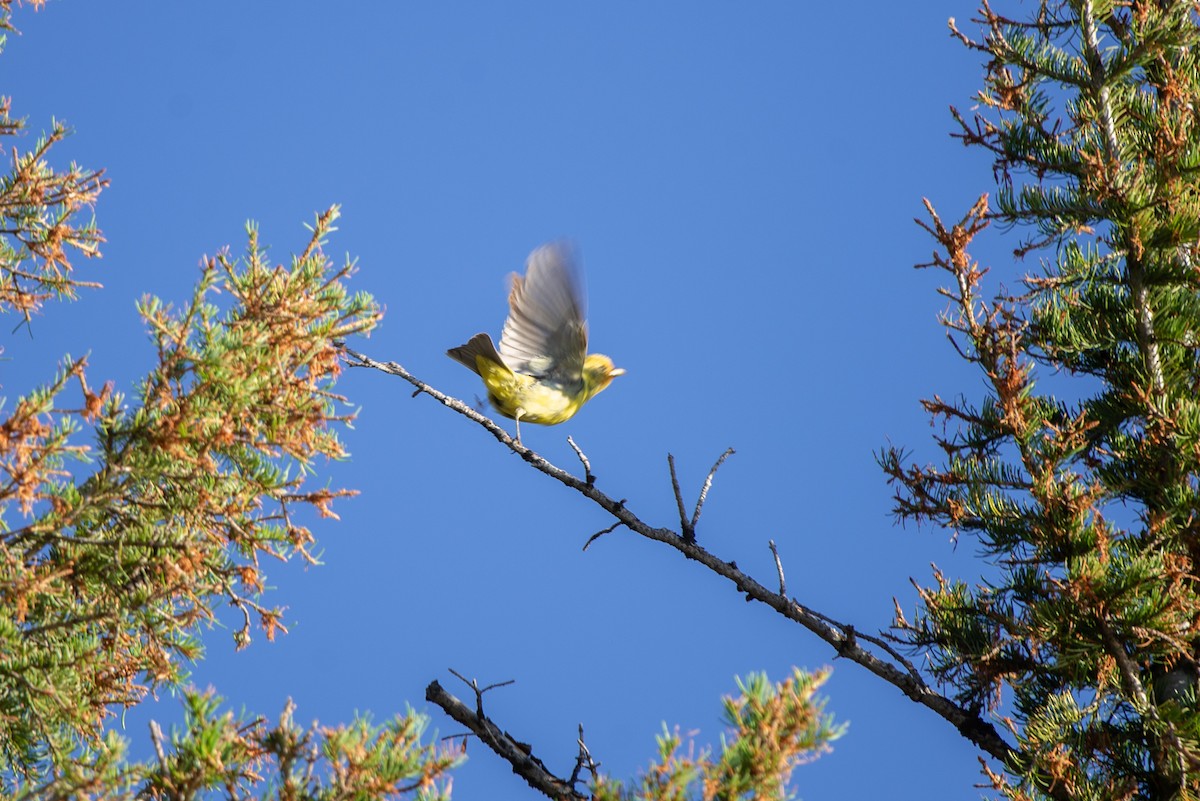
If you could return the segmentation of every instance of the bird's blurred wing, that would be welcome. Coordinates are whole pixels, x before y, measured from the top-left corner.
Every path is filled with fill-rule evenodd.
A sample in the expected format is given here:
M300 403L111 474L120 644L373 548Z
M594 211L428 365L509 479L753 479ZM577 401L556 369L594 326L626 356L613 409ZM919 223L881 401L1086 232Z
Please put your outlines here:
M560 242L541 246L529 256L525 276L513 275L509 299L510 311L500 339L499 350L506 364L514 371L567 383L580 380L587 346L585 295L580 267L571 246Z

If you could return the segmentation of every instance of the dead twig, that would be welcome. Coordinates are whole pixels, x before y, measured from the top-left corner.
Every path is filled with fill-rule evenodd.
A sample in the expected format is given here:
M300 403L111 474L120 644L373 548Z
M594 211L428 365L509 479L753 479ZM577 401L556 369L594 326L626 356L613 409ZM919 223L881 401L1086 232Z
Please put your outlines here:
M595 477L591 471L590 462L580 448L574 441L571 436L567 436L567 441L576 454L585 470L585 480L588 485L593 485L595 482Z
M590 752L585 743L583 726L581 722L578 728L579 734L578 741L579 751L574 768L568 782L572 788L576 787L580 780L580 773L586 767L594 781L598 775L599 763L594 761Z
M677 476L673 454L668 453L668 459L669 471L681 525L681 535L684 541L690 543L695 543L694 529L691 525L686 513L680 487Z
M588 548L595 540L604 535L611 532L620 526L623 525L621 521L617 521L617 522L606 528L592 535L585 543L582 549L585 552Z
M700 492L693 514L690 527L693 532L698 523L702 508L706 499L716 472L727 458L735 453L734 449L731 447L726 449L713 465L706 478Z
M482 704L483 696L485 693L493 689L510 685L515 684L515 678L501 682L490 684L482 688L478 686L477 680L473 679L468 679L460 673L449 667L449 672L472 689L476 697L477 715L484 716Z
M780 557L774 540L769 540L769 547L773 555L777 571L779 582L779 595L787 595L784 572Z
M553 774L540 759L534 756L530 746L517 740L507 732L503 731L479 711L472 711L467 705L444 689L436 680L426 687L426 700L441 708L449 717L468 728L491 750L510 764L514 773L520 776L534 789L552 799L561 799L565 801L583 801L588 795L576 791L572 783ZM500 685L491 685L478 693Z

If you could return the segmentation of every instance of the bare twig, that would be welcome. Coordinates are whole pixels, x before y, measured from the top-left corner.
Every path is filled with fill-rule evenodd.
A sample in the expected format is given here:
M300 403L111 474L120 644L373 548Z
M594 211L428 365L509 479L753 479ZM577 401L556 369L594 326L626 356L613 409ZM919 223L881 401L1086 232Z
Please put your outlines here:
M542 761L534 756L531 748L500 729L489 719L480 712L474 712L460 700L446 691L436 680L427 685L426 700L438 706L450 717L470 730L491 750L509 763L515 773L523 778L532 788L553 799L575 801L587 798L586 794L577 792L571 783L550 772Z
M608 527L592 535L585 543L582 549L585 552L588 548L595 540L604 535L611 532L623 524L621 521L617 521Z
M716 472L727 458L735 453L734 449L731 447L726 449L713 465L706 478L700 492L691 520L690 528L693 532L697 524L708 493L710 489Z
M574 441L570 435L567 439L568 444L572 447L583 466L585 471L585 480L588 485L593 485L595 482L595 477L591 471L590 462L580 448Z
M682 536L685 542L694 543L695 539L694 530L691 526L687 517L677 476L673 454L668 453L668 459L669 471L680 520Z
M351 367L367 367L400 377L415 387L413 398L423 393L428 395L444 405L465 416L482 426L500 442L529 461L530 457L536 454L509 435L502 427L469 405L462 401L444 394L416 378L397 362L378 362L341 344L340 349L348 356L347 365Z
M477 715L483 716L482 698L485 693L493 689L510 685L515 684L515 680L512 679L501 682L490 684L482 688L478 686L477 680L473 679L468 679L460 673L449 667L449 672L472 689L476 697Z
M343 351L357 360L357 366L373 367L398 376L450 408L480 424L537 470L581 494L615 517L619 522L639 536L662 543L727 580L746 598L763 604L807 629L836 649L841 656L860 665L897 688L913 701L928 708L949 722L966 738L992 757L1002 761L1015 757L1016 753L992 724L980 716L977 711L963 707L930 687L913 668L877 639L851 636L852 626L830 622L819 614L782 594L771 591L743 572L732 562L723 560L670 529L650 526L628 509L623 501L615 499L514 441L494 423L462 402L441 393L417 379L396 363L379 364L344 347ZM882 658L861 645L859 639L882 648L892 661Z
M774 540L769 540L769 547L773 555L777 571L779 582L779 595L787 595L784 572L780 557Z
M598 775L599 764L593 760L591 753L585 743L583 726L581 722L578 727L579 733L578 741L579 751L574 768L568 782L573 789L579 783L581 770L586 767L594 780Z

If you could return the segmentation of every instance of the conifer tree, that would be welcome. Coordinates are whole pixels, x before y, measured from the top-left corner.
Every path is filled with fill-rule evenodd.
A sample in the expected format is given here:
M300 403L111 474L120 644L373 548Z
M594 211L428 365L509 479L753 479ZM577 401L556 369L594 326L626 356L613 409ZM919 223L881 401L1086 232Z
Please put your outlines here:
M897 513L902 520L931 521L979 544L992 567L982 584L936 574L913 617L898 616L899 638L930 659L931 669L964 706L987 711L1008 728L1015 743L1004 764L987 768L996 789L1010 798L1195 798L1200 795L1200 717L1197 706L1197 661L1200 656L1200 351L1200 29L1194 4L1171 0L1044 0L1010 18L983 4L978 40L951 23L952 32L987 61L985 85L972 116L956 115L963 143L992 152L998 188L993 202L985 195L955 226L944 225L930 206L927 227L940 245L930 265L948 273L950 308L944 319L960 354L987 377L984 397L923 401L944 434L935 439L946 457L937 465L914 466L898 448L881 453L881 463L897 489ZM985 298L986 273L967 253L971 240L993 221L1022 235L1015 255L1039 265L1013 290Z

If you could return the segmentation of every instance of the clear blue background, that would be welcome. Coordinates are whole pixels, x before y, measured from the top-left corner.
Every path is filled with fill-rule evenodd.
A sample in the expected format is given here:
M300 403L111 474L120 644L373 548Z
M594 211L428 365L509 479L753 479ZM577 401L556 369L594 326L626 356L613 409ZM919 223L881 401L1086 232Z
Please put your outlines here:
M345 213L329 251L358 258L354 287L373 293L388 313L376 336L352 345L379 359L395 359L438 388L469 401L483 394L476 378L443 354L481 329L498 335L505 314L506 278L537 244L565 235L579 242L589 276L592 346L629 371L576 418L557 428L525 427L525 442L561 466L576 470L568 433L587 451L601 487L653 525L677 526L665 455L674 452L689 501L723 448L738 449L718 475L698 531L701 544L773 586L769 538L778 542L791 592L803 603L867 632L888 626L894 597L913 608L912 576L927 581L930 562L970 580L982 569L970 542L953 545L949 532L893 526L889 491L871 453L891 441L936 460L919 397L982 392L982 379L959 362L937 322L939 276L910 268L929 257L933 241L912 222L926 195L952 220L992 185L988 160L951 140L950 103L968 109L983 72L978 58L947 35L946 18L956 15L970 32L971 0L917 3L632 3L55 3L38 13L21 8L0 65L3 91L36 133L57 116L78 130L55 157L105 169L112 182L96 211L107 240L102 261L78 261L79 277L106 285L6 336L3 393L11 399L49 376L62 354L90 352L91 377L129 390L154 357L133 303L147 291L177 302L188 298L202 254L244 246L243 223L256 219L277 261L302 248L313 213L339 202ZM974 748L948 724L808 634L669 549L618 530L581 553L582 543L611 520L587 501L530 469L479 428L380 372L354 370L341 385L362 413L346 438L352 461L320 466L322 476L363 493L316 525L324 566L269 566L269 604L285 604L290 635L234 653L231 616L206 636L208 656L192 677L244 708L274 718L290 696L302 721L339 722L368 709L379 720L422 700L430 679L470 696L446 670L516 685L488 694L486 710L561 775L570 772L578 723L609 773L628 778L648 763L663 722L716 744L721 698L749 670L783 679L793 666L835 666L828 709L852 726L831 754L794 774L802 799L975 797L980 779ZM475 742L453 788L460 799L534 798L499 759ZM147 718L175 719L178 705L170 698L124 717L125 732L145 754ZM1011 239L991 241L998 280L1016 283ZM429 707L441 735L462 729Z

